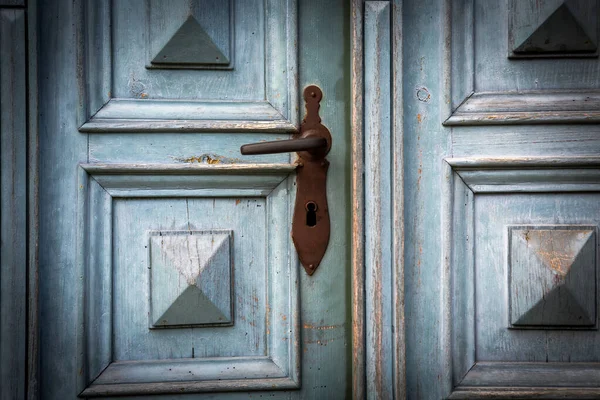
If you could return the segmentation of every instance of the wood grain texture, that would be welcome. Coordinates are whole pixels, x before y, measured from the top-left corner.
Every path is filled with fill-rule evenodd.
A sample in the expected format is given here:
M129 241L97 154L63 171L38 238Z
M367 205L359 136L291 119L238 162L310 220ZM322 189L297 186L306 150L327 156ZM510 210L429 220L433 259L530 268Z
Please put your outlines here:
M78 18L78 53L81 67L78 78L82 101L79 114L81 132L156 132L243 131L294 132L298 127L297 108L297 0L275 1L269 0L264 2L255 1L230 4L236 10L230 10L235 28L231 27L232 45L236 54L238 67L229 71L203 72L194 76L166 70L149 71L135 60L148 58L144 46L131 46L132 43L154 43L155 38L145 39L144 32L166 24L159 4L129 2L117 3L113 11L108 1L81 3ZM171 20L176 19L178 13L187 13L188 5L181 2L168 9ZM221 12L222 4L205 5L204 12ZM108 23L113 14L113 24ZM181 99L195 99L186 102ZM204 22L211 25L214 21Z
M299 2L258 1L236 2L236 30L247 28L237 36L245 39L236 49L236 82L225 83L228 71L194 71L147 71L141 63L147 26L135 22L146 17L146 7L138 1L115 2L118 12L108 9L109 3L42 2L38 13L40 34L40 100L41 176L40 191L41 357L42 379L40 393L50 398L76 398L78 379L85 385L91 381L108 354L109 342L105 320L109 318L120 321L110 343L115 359L145 359L157 354L164 359L193 356L190 336L203 336L185 330L177 340L172 330L154 330L128 342L123 336L130 322L146 316L140 303L147 271L140 267L137 222L187 225L186 198L190 205L190 220L205 224L225 223L243 215L234 209L252 203L254 216L239 224L249 235L261 235L260 224L269 224L268 239L258 241L244 257L264 253L272 261L273 273L279 278L266 280L251 276L267 272L255 264L240 276L240 263L236 261L236 278L241 282L260 284L258 314L264 317L263 327L269 325L271 331L248 330L250 338L226 342L227 334L203 344L203 354L195 346L196 357L225 355L249 341L257 355L268 348L273 362L290 378L267 378L243 382L243 377L225 383L188 381L183 393L227 390L225 386L238 388L241 392L201 394L203 398L248 398L248 390L260 390L255 394L277 398L330 398L351 396L350 327L349 217L350 181L348 97L349 93L348 53L349 7L345 2L306 1ZM336 144L331 150L328 195L336 201L329 205L333 231L329 247L317 276L311 278L298 274L296 256L292 247L283 249L289 241L289 218L295 190L293 179L286 178L294 168L288 155L247 159L249 163L288 164L286 172L272 171L277 180L253 171L232 182L233 175L221 174L225 168L202 175L175 172L152 178L152 173L95 173L90 181L88 171L76 168L78 164L209 164L216 160L233 168L243 162L233 149L241 140L266 137L248 131L236 141L215 123L213 133L179 135L177 131L147 133L141 123L134 134L120 132L88 134L77 130L96 110L87 103L86 85L73 85L73 77L93 76L84 67L87 51L103 52L104 46L112 50L111 61L98 57L93 70L111 77L107 86L100 75L94 80L100 89L110 88L111 93L99 92L96 99L121 98L140 100L144 92L152 99L174 99L255 102L266 100L272 105L288 103L286 119L296 126L299 110L294 105L299 93L291 86L296 79L303 85L318 84L325 93L321 109L322 121L330 127ZM86 275L81 262L91 256L101 263L110 256L92 249L110 248L105 233L110 221L93 219L93 215L113 215L112 247L119 249L112 290L101 296L84 295L82 279L91 278L85 287L104 287L107 274L102 267L97 269L98 276ZM283 69L280 60L294 60L287 49L269 62L251 49L266 49L264 29L250 30L268 19L279 21L273 33L298 31L299 65ZM138 385L118 384L95 386L98 395L111 391L118 396L139 392L138 398L167 391L178 392L162 398L180 397L182 385L154 383ZM272 61L274 78L281 79L281 88L271 88L277 100L266 99L264 71ZM87 19L97 25L90 35L81 22L82 12L92 12L98 4L100 15ZM244 193L210 191L210 185L245 185L249 192ZM77 224L89 217L89 226L79 225L79 233L92 228L96 237L77 243ZM252 315L252 291L242 293L241 315ZM142 191L129 198L126 193L110 195L103 185L113 192L135 184ZM95 319L95 339L86 323L86 314L73 305L90 306L87 316ZM189 186L205 192L195 194L185 190L184 180L197 176L199 180ZM282 21L277 14L298 15L303 24ZM160 181L183 179L170 190L160 189ZM83 103L87 112L82 120L76 120L77 108ZM154 346L151 338L162 334L165 345ZM294 308L296 312L282 315L278 306ZM87 49L81 44L93 36L98 39ZM107 311L106 300L112 294L113 308ZM140 312L133 312L126 299L137 305ZM100 349L99 354L87 357L94 346ZM256 73L262 74L256 79L239 79ZM297 286L302 295L289 296ZM251 327L251 319L236 326ZM82 181L95 188L80 188ZM110 197L112 213L106 208ZM284 40L275 37L277 47ZM82 365L90 370L80 374ZM201 73L208 79L196 79ZM107 41L104 34L113 33ZM88 302L98 300L93 307Z
M28 118L28 147L27 162L29 167L27 171L28 233L28 312L27 351L27 400L34 400L39 398L39 340L40 336L39 323L39 245L39 157L38 118ZM38 115L38 48L37 1L33 0L28 2L27 26L28 50L27 82L28 86L28 112L30 116Z
M299 378L297 338L290 336L298 333L297 308L297 269L292 268L287 254L292 250L289 234L281 235L280 230L290 226L287 222L290 203L287 176L290 168L255 166L224 173L226 166L159 166L149 167L109 165L86 165L80 169L79 224L79 253L82 284L76 288L80 300L78 330L79 392L86 396L125 395L216 391L277 389L298 387ZM188 230L231 229L238 237L234 243L232 259L237 266L233 290L237 323L228 330L204 330L201 339L191 330L171 330L148 334L148 314L140 311L149 297L148 267L131 268L131 261L144 259L149 250L147 232L164 231L165 236L177 226ZM247 196L237 182L230 183L228 197L216 200L215 194L189 193L183 184L169 185L165 175L174 180L178 169L201 177L242 173L246 180L261 173L269 189L241 203L239 197ZM113 192L135 184L135 180L125 179L127 174L147 177L164 175L150 186L151 195L144 197L135 192ZM277 180L269 179L269 173L281 174ZM145 361L113 363L125 359ZM255 263L264 267L257 270L251 266ZM130 340L137 342L134 348L129 347ZM194 359L179 360L187 354ZM262 236L270 245L263 247ZM249 302L242 300L249 295L253 300ZM148 189L147 182L140 187ZM203 343L208 337L210 345ZM191 355L187 344L191 342ZM100 288L101 295L94 294Z
M136 133L124 134L93 134L89 136L89 161L96 163L142 164L146 163L153 164L160 163L169 164L178 163L182 165L220 165L251 164L269 164L280 163L289 165L296 156L291 153L269 155L241 156L240 147L245 144L264 141L272 138L278 140L291 138L287 133L274 136L262 133L246 133L242 134L230 133L180 134L172 132L166 133L147 134L142 136Z
M450 59L445 51L448 46L449 27L444 26L448 21L447 13L452 9L450 2L432 1L403 1L402 23L403 27L403 108L396 113L402 113L404 120L404 238L404 270L406 357L406 399L437 399L448 396L446 375L451 373L447 368L446 346L448 331L443 325L447 317L447 309L442 305L448 294L442 287L442 278L448 274L447 264L443 262L446 255L443 250L444 229L442 211L446 207L440 194L447 183L445 168L441 161L450 151L450 132L441 126L449 98L447 66L443 65Z
M462 125L492 125L515 124L563 124L596 123L600 120L600 112L597 111L600 104L600 91L567 91L547 90L545 91L498 92L475 93L465 99L444 123L449 126Z
M597 325L596 308L597 300L596 283L597 269L596 254L597 250L596 237L596 227L587 225L513 225L508 227L508 242L507 251L509 305L510 325L516 329L532 328L543 329L592 329Z
M351 100L351 127L352 131L351 140L352 164L351 183L352 201L351 199L352 226L351 254L352 271L351 275L352 326L352 398L356 400L365 399L366 395L365 350L365 283L364 256L365 249L364 234L364 121L363 111L364 91L363 84L364 80L363 13L363 0L352 0L351 5Z
M561 61L551 62L547 60L530 60L526 63L516 63L508 60L505 53L506 39L512 40L514 19L520 20L521 27L526 31L534 28L528 19L544 18L560 4L551 2L542 2L533 7L527 2L509 2L488 7L474 1L452 4L451 106L453 111L445 121L445 125L452 126L519 124L552 124L591 123L598 119L594 107L588 108L587 103L581 98L598 88L597 76L598 66L596 62L587 62L579 56L574 58L569 54ZM577 10L585 25L595 26L594 18L580 10L597 8L593 2L583 2L579 5L572 4L571 8ZM494 104L493 108L487 108L487 102ZM528 103L521 103L519 99L526 99ZM509 54L514 54L509 48Z
M574 335L562 329L542 336L541 330L520 334L508 329L507 302L503 302L507 290L505 266L506 253L506 226L516 222L535 222L540 225L539 229L567 229L564 224L583 224L588 228L594 227L599 217L593 205L598 193L596 178L585 178L597 174L599 165L597 157L512 157L496 158L448 158L448 168L457 179L452 190L444 194L445 203L454 202L453 207L444 211L444 219L452 223L445 228L445 243L452 243L447 253L452 257L452 277L444 280L452 294L452 319L447 321L452 337L450 346L453 350L450 367L453 371L452 381L454 388L449 398L558 398L559 394L576 398L593 398L595 394L595 378L588 378L599 368L597 363L582 364L576 361L596 361L597 357L591 348L597 340L594 333L582 333L574 343ZM508 358L518 361L537 361L537 363L482 362L477 360L504 360ZM562 391L552 391L549 387L563 386ZM543 228L544 224L558 224L553 227ZM534 279L535 285L540 284L540 279ZM555 361L575 361L569 364Z
M364 29L365 55L365 123L364 127L365 137L365 280L366 300L365 304L366 322L366 389L370 396L381 398L391 398L393 387L393 343L390 328L392 324L392 240L391 209L388 202L391 197L391 174L389 168L392 159L391 124L391 70L390 66L391 46L391 4L387 1L367 1L365 5Z
M327 179L328 208L331 221L331 233L328 249L319 267L313 275L300 274L302 307L301 344L303 348L302 357L302 391L297 396L301 398L352 398L352 387L350 383L352 371L351 354L351 339L352 325L350 303L350 255L351 224L350 217L350 171L352 167L350 156L350 144L352 133L349 114L350 110L350 50L349 45L350 23L350 1L325 2L318 0L299 1L298 36L299 88L314 84L324 92L320 107L321 122L330 130L333 145L327 157L330 163Z
M2 73L0 80L0 183L1 189L0 236L1 240L0 255L1 268L0 273L0 313L2 317L0 328L0 398L23 398L26 392L27 348L27 270L28 262L27 243L27 117L26 54L27 50L25 16L24 10L15 9L0 9L0 69Z
M600 159L596 157L517 157L495 158L454 158L446 160L454 169L469 188L475 193L526 192L570 192L574 191L593 192L600 190L600 177L599 173Z
M517 387L539 386L544 387L579 387L589 389L600 386L600 366L596 363L522 363L500 362L477 362L461 382L458 387L494 386Z
M105 105L89 120L80 127L80 132L105 133L117 132L121 133L134 132L175 132L179 133L194 132L242 132L246 131L283 132L292 132L296 130L295 126L282 116L280 112L268 102L217 102L158 100L142 100L112 99Z
M508 389L494 388L467 388L454 391L448 398L452 400L459 399L553 399L584 399L588 400L597 399L600 395L599 389L575 388L512 388Z
M235 65L235 12L233 0L228 0L226 4L217 0L212 1L174 2L167 4L157 1L149 3L146 23L149 29L146 64L146 68L168 69L233 69ZM207 51L220 58L210 59L206 57ZM180 31L185 24L193 29ZM201 43L203 47L194 47Z
M391 60L395 60L391 65L391 113L392 117L391 128L391 149L392 166L391 175L392 233L392 311L393 382L393 397L399 399L406 398L406 354L405 331L405 283L404 278L405 270L404 247L405 243L404 194L404 166L405 162L404 153L404 113L396 111L402 109L404 102L404 86L403 39L404 35L402 19L403 11L403 0L396 0L391 3Z
M527 2L509 1L508 6L508 57L513 58L523 58L542 57L546 58L561 57L597 57L598 27L598 4L594 1L575 2L567 4L548 1L538 3L536 7L531 7Z

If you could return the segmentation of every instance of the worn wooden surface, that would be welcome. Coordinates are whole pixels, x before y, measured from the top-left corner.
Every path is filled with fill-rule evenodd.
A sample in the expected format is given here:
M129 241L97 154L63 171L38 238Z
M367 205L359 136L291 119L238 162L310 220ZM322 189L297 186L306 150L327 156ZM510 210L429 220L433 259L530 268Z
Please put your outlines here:
M39 342L40 338L39 331L39 248L38 244L39 218L39 163L38 118L28 118L28 147L27 162L29 167L27 171L28 227L28 326L27 335L28 339L27 348L27 399L34 400L39 398ZM38 115L38 92L37 37L38 33L37 24L37 1L28 1L27 35L28 39L28 104L29 116Z
M116 3L111 17L110 2L67 3L45 2L40 3L40 74L41 202L41 393L50 398L75 398L82 390L86 396L139 396L202 392L201 398L245 398L262 395L277 398L331 398L351 396L350 321L349 144L348 6L344 2L235 2L234 70L147 69L145 5L138 2ZM148 329L147 232L159 229L186 231L217 229L233 229L234 325L230 327ZM312 277L301 274L289 234L295 189L293 156L285 155L243 157L237 153L240 144L286 138L299 123L298 88L314 83L324 91L320 117L333 135L328 185L332 231L329 247L319 271ZM166 372L177 359L196 364L179 375ZM153 360L162 365L154 375L144 362ZM281 129L260 128L263 123L285 127ZM174 14L183 8L183 2L174 5ZM226 390L240 393L210 394ZM237 372L236 362L246 365Z
M391 309L392 299L392 241L391 208L388 203L391 196L391 177L389 167L391 160L391 117L390 113L391 93L390 87L391 76L390 65L391 43L391 4L387 1L370 1L365 3L365 24L364 28L365 48L365 190L367 194L365 198L365 284L366 300L365 304L366 324L366 390L369 395L379 398L392 398L393 382L393 348L391 331L392 321Z
M448 159L450 172L460 179L452 191L444 195L445 202L454 202L453 211L444 213L451 222L446 236L451 246L453 280L445 283L452 291L453 305L449 329L452 333L452 363L454 389L450 398L550 398L560 393L571 398L593 398L597 393L586 384L576 383L600 369L594 349L599 338L595 331L569 331L578 325L555 327L549 331L537 330L510 329L510 312L508 299L528 294L526 284L536 288L545 281L532 270L523 271L525 278L515 295L507 269L512 259L508 237L510 227L517 223L528 223L540 230L562 232L566 230L593 232L600 221L595 204L598 200L597 185L598 159L594 157L547 157L464 158ZM588 271L578 279L573 278L578 298L587 293L587 301L579 300L580 304L587 304L595 322L596 289L585 282L594 283L596 242L592 239L592 244L585 248L586 256L577 258ZM562 313L560 307L553 306L549 295L546 313ZM561 392L554 392L547 387L558 385L568 387ZM558 245L560 255L569 250ZM544 241L540 246L553 246ZM583 385L586 389L572 389ZM553 321L551 314L546 320ZM511 360L517 363L500 362ZM479 385L486 388L471 388Z
M237 4L177 1L166 8L159 2L140 2L130 1L115 3L113 11L109 1L81 2L79 6L77 37L82 47L98 51L79 54L81 67L78 71L82 83L81 92L84 99L80 104L78 119L83 132L191 132L248 131L293 132L298 124L298 77L296 53L297 39L297 4L295 0L281 1L264 1L254 0ZM230 45L236 58L226 69L216 70L210 66L205 68L213 71L197 74L179 70L183 64L152 64L152 70L146 68L146 63L155 57L159 47L164 45L188 16L195 13L219 47ZM228 24L216 24L221 17L230 20ZM210 8L214 18L207 17L205 11Z
M474 93L465 99L444 123L446 125L494 125L517 124L552 124L597 123L600 118L600 114L597 110L600 103L600 92L579 90L575 91L547 91L496 92Z
M445 12L451 9L444 1L404 1L403 6L402 30L403 34L403 54L404 98L402 110L404 121L404 275L406 354L406 399L438 399L447 396L445 375L451 373L446 366L447 334L443 325L449 316L443 305L448 295L442 284L442 277L447 276L449 270L444 258L442 239L447 227L447 220L442 226L441 211L443 206L441 193L445 189L447 174L440 160L449 152L449 132L442 128L441 124L448 102L443 62L447 59L443 49L448 49Z
M508 3L488 4L482 1L454 2L403 2L404 129L405 268L406 378L407 398L423 399L440 398L597 398L597 389L569 388L553 392L539 376L529 375L529 388L504 388L505 382L486 381L485 388L456 387L475 364L496 361L537 361L542 368L545 361L598 363L600 356L594 349L598 339L595 331L558 329L544 330L512 329L508 316L508 298L506 226L511 224L593 226L598 225L598 212L592 205L598 198L598 163L599 135L593 124L582 125L594 121L600 63L595 59L580 58L508 60L506 48L508 28ZM533 15L538 3L532 1L522 5ZM568 377L569 365L557 365Z
M351 214L352 239L351 244L351 256L352 270L351 274L352 342L352 399L364 399L366 394L365 355L365 289L364 284L365 276L364 253L365 249L364 232L364 116L364 100L363 85L364 79L363 10L363 0L352 0L351 5L351 65L351 136L351 163L352 167L351 176Z
M1 189L0 236L1 240L0 255L0 313L2 317L0 328L0 398L23 398L26 392L27 348L27 267L28 263L27 246L28 242L27 229L27 126L26 45L25 11L16 9L0 9L0 69L2 73L0 80L0 183Z

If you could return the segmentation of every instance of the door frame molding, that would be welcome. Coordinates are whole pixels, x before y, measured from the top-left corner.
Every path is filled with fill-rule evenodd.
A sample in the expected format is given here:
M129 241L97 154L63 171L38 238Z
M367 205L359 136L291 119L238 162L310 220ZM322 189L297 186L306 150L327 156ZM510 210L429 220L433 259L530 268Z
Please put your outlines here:
M402 107L403 103L402 60L402 0L383 1L353 0L351 11L351 71L352 173L352 343L353 398L406 398L405 332L404 319L404 211L403 188L404 184L403 125ZM373 56L387 52L390 58Z

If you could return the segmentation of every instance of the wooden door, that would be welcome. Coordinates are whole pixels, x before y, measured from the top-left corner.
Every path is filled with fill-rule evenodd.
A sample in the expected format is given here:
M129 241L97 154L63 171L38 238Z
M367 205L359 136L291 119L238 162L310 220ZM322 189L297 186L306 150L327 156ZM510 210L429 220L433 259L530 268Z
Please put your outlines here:
M40 1L37 5L40 176L39 245L39 395L46 399L164 395L173 398L192 393L208 393L197 398L334 398L349 396L349 233L348 48L347 22L350 8L342 2L249 0ZM327 254L311 278L300 267L290 234L295 192L295 154L240 156L239 147L246 143L289 138L298 128L304 109L300 90L311 83L322 88L321 119L333 135L328 182L331 237Z
M529 0L487 1L354 1L353 29L359 61L354 63L354 90L365 97L354 113L356 132L365 134L354 141L356 154L362 154L363 144L365 157L353 177L359 188L364 188L364 227L355 230L355 240L360 243L364 234L364 254L356 250L354 259L365 259L364 275L356 263L357 281L365 282L364 302L356 305L354 314L366 322L354 335L367 346L354 348L363 371L356 386L366 398L467 399L600 398L600 334L598 330L598 227L600 223L600 163L598 27L600 10L597 1Z

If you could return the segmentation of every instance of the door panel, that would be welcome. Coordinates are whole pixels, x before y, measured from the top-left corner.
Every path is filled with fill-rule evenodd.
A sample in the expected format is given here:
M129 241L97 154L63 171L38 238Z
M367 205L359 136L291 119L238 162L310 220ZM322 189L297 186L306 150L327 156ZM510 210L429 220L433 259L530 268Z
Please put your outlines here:
M81 173L81 214L88 215L82 226L78 248L90 248L89 254L83 253L83 279L87 282L81 312L83 322L80 340L83 395L112 395L225 390L231 389L294 388L298 386L298 333L297 271L289 266L296 259L282 255L293 254L290 235L281 232L289 223L289 192L287 176L294 168L286 164L276 167L248 168L236 176L222 176L212 167L182 169L187 175L176 175L173 167L152 171L112 165L85 164Z
M598 163L593 160L573 160L569 168L561 168L555 159L528 161L505 158L479 166L468 159L448 159L456 174L454 186L454 217L452 247L454 253L452 265L453 299L451 328L452 332L454 383L453 399L493 386L499 392L515 386L536 388L549 394L552 390L547 387L592 387L591 377L598 373L597 333L597 283L598 169L590 169ZM575 398L583 393L574 391L569 394ZM518 395L528 397L525 390Z
M348 10L338 4L286 1L206 1L156 2L113 1L72 3L42 2L40 6L40 102L41 206L40 214L41 352L41 391L46 398L169 395L170 399L194 392L206 398L257 396L308 398L337 396L348 388L347 241L346 71L346 37L342 28ZM311 83L322 87L321 119L332 131L334 145L329 157L331 242L319 271L311 278L301 272L290 235L295 190L293 154L241 157L238 147L246 143L289 138L298 128L300 87ZM310 46L322 34L330 38L328 46ZM301 63L297 56L299 39L303 45ZM299 28L298 19L313 21Z
M477 0L464 2L403 2L402 27L394 23L395 32L403 32L404 112L404 270L406 345L406 390L408 398L596 398L600 394L596 377L600 367L597 346L598 227L599 151L596 105L598 97L598 1L510 1L491 4Z

